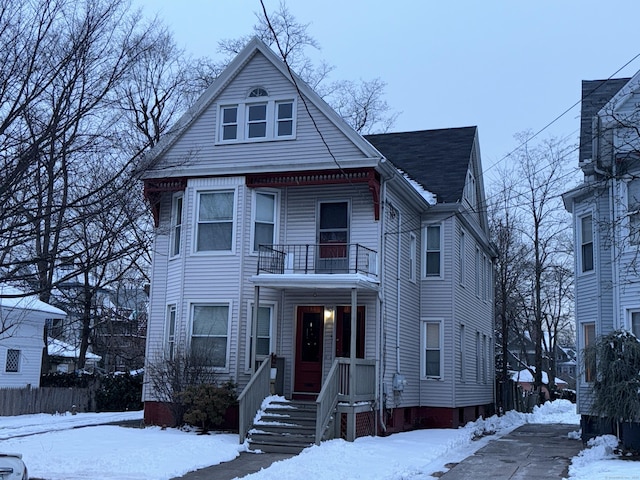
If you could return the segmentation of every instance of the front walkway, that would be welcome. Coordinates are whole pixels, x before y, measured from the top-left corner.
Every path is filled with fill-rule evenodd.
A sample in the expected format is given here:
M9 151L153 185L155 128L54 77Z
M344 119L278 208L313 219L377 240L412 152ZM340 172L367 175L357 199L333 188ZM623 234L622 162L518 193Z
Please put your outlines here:
M453 467L440 478L444 480L538 480L559 479L567 477L571 458L575 456L584 448L580 439L569 439L568 433L578 430L579 426L560 424L526 424L498 439L491 441L472 455Z

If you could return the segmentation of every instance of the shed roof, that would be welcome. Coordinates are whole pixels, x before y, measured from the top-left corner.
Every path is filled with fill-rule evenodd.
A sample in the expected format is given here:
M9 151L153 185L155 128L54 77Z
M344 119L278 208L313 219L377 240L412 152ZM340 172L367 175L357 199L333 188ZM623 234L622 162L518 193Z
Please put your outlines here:
M435 194L438 202L452 203L459 202L462 198L468 169L471 158L477 130L475 126L466 127L383 134L366 135L365 138L395 166L408 174L411 178L419 183L427 190Z
M66 316L67 314L62 310L38 299L37 295L28 295L24 292L14 287L6 285L0 285L0 307L13 309L38 311L60 316Z

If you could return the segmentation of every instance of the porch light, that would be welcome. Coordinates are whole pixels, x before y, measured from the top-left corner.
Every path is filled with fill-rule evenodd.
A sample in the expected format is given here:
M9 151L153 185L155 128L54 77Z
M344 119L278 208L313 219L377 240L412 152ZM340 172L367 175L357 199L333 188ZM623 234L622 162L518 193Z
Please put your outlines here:
M335 307L325 307L324 314L324 318L326 323L333 323L335 316Z

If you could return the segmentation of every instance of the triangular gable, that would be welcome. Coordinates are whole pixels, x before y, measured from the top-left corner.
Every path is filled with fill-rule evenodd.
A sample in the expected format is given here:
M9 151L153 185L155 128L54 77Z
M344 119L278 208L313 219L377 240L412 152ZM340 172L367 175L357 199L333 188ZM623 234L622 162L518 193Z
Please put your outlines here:
M191 108L179 119L171 130L148 155L149 159L158 158L174 145L185 131L211 106L225 89L240 73L256 54L260 53L293 85L299 95L303 97L325 116L364 156L371 158L382 158L380 153L351 127L316 93L299 77L294 73L289 71L286 65L269 47L256 37L254 37L201 96ZM156 175L152 171L143 176L148 178Z
M598 113L599 116L606 117L625 108L626 104L631 100L634 95L634 93L640 90L640 71L638 71L625 85L620 88L614 96L602 107Z

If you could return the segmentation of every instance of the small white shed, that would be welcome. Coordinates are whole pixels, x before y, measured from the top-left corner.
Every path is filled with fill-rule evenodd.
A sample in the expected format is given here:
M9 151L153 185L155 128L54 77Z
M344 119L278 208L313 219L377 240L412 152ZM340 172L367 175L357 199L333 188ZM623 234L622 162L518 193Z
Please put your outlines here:
M0 388L10 388L39 387L40 383L41 366L44 343L43 335L45 322L66 317L65 312L53 306L41 301L34 295L25 296L24 292L8 285L0 285Z

